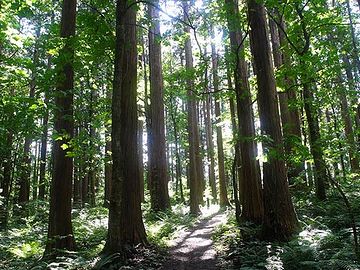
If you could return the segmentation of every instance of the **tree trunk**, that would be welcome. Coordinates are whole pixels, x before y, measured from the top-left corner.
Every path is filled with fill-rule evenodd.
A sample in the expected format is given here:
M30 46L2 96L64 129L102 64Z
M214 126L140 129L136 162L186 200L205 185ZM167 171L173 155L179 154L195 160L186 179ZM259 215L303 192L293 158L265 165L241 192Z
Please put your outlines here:
M12 154L13 140L13 136L12 132L8 131L7 133L6 140L6 145L7 147L5 153L3 161L2 159L3 168L3 172L1 184L1 190L0 194L2 205L0 208L0 230L4 230L7 229L9 213L9 205L11 186L12 163Z
M138 128L137 109L137 57L136 34L136 5L128 6L126 0L117 0L116 15L116 35L114 69L113 93L112 100L112 151L113 165L108 227L107 241L104 250L105 253L112 253L123 252L125 245L133 245L141 243L146 243L146 234L142 218L138 155L137 132Z
M187 103L188 127L189 155L189 173L190 195L190 214L196 215L200 213L199 205L202 200L199 195L200 192L199 189L201 185L201 174L200 170L202 170L199 165L202 162L199 162L200 157L199 134L198 119L197 115L196 96L194 92L194 82L192 78L188 78L186 84L187 82L187 93L188 99ZM188 36L185 42L185 60L186 70L190 73L192 73L194 68L193 63L192 48L190 36L190 28L187 24L185 27L185 32ZM188 22L189 8L187 0L182 2L183 6L184 16L184 20Z
M176 164L176 185L178 188L177 187L176 191L180 190L180 201L183 202L185 201L183 191L181 167L181 162L179 144L179 137L176 119L174 115L177 115L177 104L175 104L175 101L171 101L172 107L170 111L170 115L174 131L175 148Z
M61 52L65 61L59 62L58 67L57 85L55 101L56 107L54 121L54 128L57 135L62 137L54 141L54 161L53 176L51 185L49 223L48 230L48 237L45 252L46 256L63 249L72 250L76 247L72 228L71 211L72 188L73 172L73 158L67 155L67 149L73 136L74 129L73 118L73 101L74 73L73 66L74 50L72 46L73 42L72 38L75 36L76 16L76 0L64 0L63 3L61 19L60 36L65 39L65 44Z
M37 200L38 196L38 163L40 159L39 156L39 144L37 140L35 143L35 152L33 165L33 169L32 186L32 200Z
M96 130L94 126L94 106L97 102L97 95L95 92L96 90L91 87L89 79L88 80L88 87L90 90L90 103L88 123L90 140L89 147L90 153L88 161L87 160L88 166L88 199L90 207L95 207L96 203L96 177L97 163L95 155L96 147L94 142L96 141Z
M73 203L74 207L78 207L81 208L82 204L82 183L81 172L82 174L80 163L80 157L76 157L74 160L74 170L73 196ZM75 136L77 136L77 128L75 128Z
M351 36L352 41L353 49L352 55L358 71L360 77L360 64L359 53L356 36L354 26L353 19L351 11L350 2L349 0L346 0L347 11L349 19L349 24Z
M285 85L285 92L279 93L280 112L284 139L285 151L287 157L291 157L297 150L297 145L301 143L301 128L299 112L297 106L293 104L296 103L296 92L292 88L295 83L286 75L282 84ZM269 25L271 36L274 64L277 69L281 69L282 67L289 69L291 68L291 61L286 52L288 45L284 33L280 30L272 19L269 19ZM294 177L298 177L304 169L304 163L296 163L287 158L288 176L289 180ZM282 17L280 22L283 29L286 29L286 25ZM277 11L273 11L273 16L277 15ZM283 52L281 51L280 47L285 48Z
M223 147L223 142L222 129L219 123L221 120L221 115L220 102L216 100L215 105L215 113L217 120L217 125L216 130L217 136L217 140L218 162L219 177L220 197L220 207L225 207L230 205L227 194L227 184L225 172L224 152Z
M151 130L149 139L151 142L148 149L150 162L149 173L149 180L151 183L150 196L151 194L151 208L155 211L163 211L170 207L170 203L168 191L168 176L166 155L165 134L164 105L164 96L161 54L160 31L159 10L151 5L148 5L148 14L151 19L151 26L149 30L149 55L150 77L150 96ZM159 5L158 0L154 0L152 3L157 6Z
M262 222L264 210L263 206L260 176L260 170L256 159L257 155L257 148L255 140L255 130L251 96L248 78L247 64L244 57L244 46L242 45L243 39L240 29L240 22L238 4L237 0L225 0L227 7L227 16L231 47L231 51L235 60L234 67L235 65L234 73L236 98L239 129L239 139L242 168L242 175L240 184L240 188L242 209L242 218L259 224Z
M31 168L31 164L30 149L32 142L32 134L28 134L25 138L24 149L23 157L21 165L21 173L20 175L19 186L18 203L22 206L28 202L30 197L30 186ZM31 72L31 76L29 97L30 103L34 102L36 82L36 66L38 65L39 59L38 46L38 42L40 35L40 27L37 27L36 32L36 41L34 46L33 57L33 63L34 67Z
M267 159L263 165L263 173L264 177L263 181L264 191L264 210L263 237L270 239L288 239L294 232L297 226L297 220L289 192L285 164L283 159L282 138L275 80L270 54L270 46L268 38L264 6L255 0L247 0L248 12L248 18L251 29L250 34L250 42L257 76L258 96L258 103L262 134L267 137L263 143L263 149Z
M211 111L211 97L210 93L206 96L204 109L206 110L205 114L205 128L206 134L207 156L209 165L208 167L209 181L209 185L211 189L211 194L213 198L214 202L217 202L217 192L215 174L215 170L214 149L213 135L211 119L212 118Z
M241 182L243 181L242 176L241 158L240 147L238 138L239 134L238 129L238 125L236 119L236 108L234 98L230 97L229 101L231 118L232 128L233 139L235 143L235 154L232 171L233 177L234 195L236 215L236 219L240 222L241 208L240 203L240 199L238 199L242 197L241 191L238 187ZM233 91L233 87L230 68L228 63L226 67L227 81L228 89ZM226 46L225 50L227 55L228 49Z
M240 193L240 189L238 188L239 184L239 183L243 181L243 179L241 179L242 174L240 154L240 148L239 143L237 139L238 133L236 118L235 106L233 98L230 98L229 102L230 104L230 110L232 123L232 127L233 139L236 141L235 146L235 156L232 165L232 180L234 192L235 212L236 219L240 224L241 220L241 208L239 196L241 198L242 194ZM230 78L228 78L229 89L232 89L232 84Z
M138 146L139 168L140 188L140 192L141 202L145 202L144 183L144 171L143 152L143 137L144 123L142 120L138 120Z
M303 83L303 89L304 107L307 120L308 124L309 134L309 138L310 150L314 160L315 169L314 173L316 194L317 198L321 200L326 200L326 192L325 181L327 180L326 165L325 161L323 157L323 152L320 132L318 116L316 111L317 109L314 105L314 95L308 83Z
M26 137L25 140L23 153L23 157L21 163L21 174L19 182L19 187L18 200L17 200L21 208L26 203L29 201L30 191L30 174L31 170L30 167L31 163L30 152L30 146L32 142L32 140L30 137Z
M357 150L356 152L357 147L355 143L354 133L353 128L353 126L351 118L349 111L349 107L346 95L342 90L339 94L341 113L342 119L344 123L345 127L345 134L347 141L349 149L349 155L351 170L356 173L359 169L359 161L356 155L357 155Z
M43 118L42 126L43 128L41 138L40 162L39 183L39 197L40 201L45 199L46 189L46 181L45 177L46 173L47 151L48 128L48 126L49 112L46 108L45 114ZM48 95L49 94L45 93L45 98L44 102L47 106L48 104Z
M109 207L110 196L111 192L112 166L112 155L110 154L111 150L111 136L109 133L109 131L107 131L105 136L106 140L105 147L105 186L104 205L105 207Z
M81 174L82 178L81 179L81 190L82 206L85 207L89 202L89 176L87 166L85 163L86 163L86 159L85 159L81 162L83 162Z
M105 164L104 173L105 178L104 197L104 205L105 207L109 207L110 196L111 192L112 167L112 163L111 144L112 146L111 139L111 127L110 125L106 125L105 138ZM111 97L112 93L110 89L105 90L107 91L106 96L108 104L111 104Z
M227 194L227 189L225 171L224 152L223 147L223 143L222 128L220 124L221 120L221 114L220 101L216 99L215 104L216 127L217 139L218 163L219 182L220 192L220 207L225 207L230 205ZM214 43L211 44L212 54L212 66L213 84L213 88L214 92L218 92L219 90L218 63L218 58L215 45ZM211 28L212 34L212 39L214 39L214 32Z

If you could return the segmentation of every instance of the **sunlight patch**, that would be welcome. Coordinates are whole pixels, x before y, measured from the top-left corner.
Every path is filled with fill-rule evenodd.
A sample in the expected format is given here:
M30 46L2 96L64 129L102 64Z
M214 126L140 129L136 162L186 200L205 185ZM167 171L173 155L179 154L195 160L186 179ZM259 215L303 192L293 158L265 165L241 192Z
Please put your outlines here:
M300 240L299 238L299 243L303 245L308 245L309 243L311 247L318 247L322 239L323 239L331 234L331 232L330 230L326 230L314 229L310 230L306 229L299 234Z
M283 252L283 249L278 247L276 247L275 251L274 249L271 245L267 245L266 248L267 248L267 252L269 256L266 260L266 263L265 268L269 270L284 270L283 263L280 257Z

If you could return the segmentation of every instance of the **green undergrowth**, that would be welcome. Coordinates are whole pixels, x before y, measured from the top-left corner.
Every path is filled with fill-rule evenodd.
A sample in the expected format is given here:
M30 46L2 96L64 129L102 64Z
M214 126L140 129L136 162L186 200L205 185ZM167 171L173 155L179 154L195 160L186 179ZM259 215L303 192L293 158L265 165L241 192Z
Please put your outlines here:
M181 204L179 205L173 206L171 211L155 213L151 211L146 211L144 217L148 240L153 243L157 243L157 245L161 247L166 248L168 244L168 241L172 239L179 230L193 226L197 218L189 214L185 207Z
M236 224L233 212L230 215L227 223L217 228L214 237L216 248L220 256L220 262L223 268L228 270L235 269L247 270L254 269L315 270L360 270L360 261L357 260L354 250L352 229L351 231L351 220L347 210L340 196L335 192L331 194L326 202L320 202L313 199L300 199L295 202L298 216L300 223L300 230L289 242L283 243L261 241L255 236L259 235L261 228L249 223ZM356 190L350 193L353 214L356 218L357 227L359 228L360 222L360 200ZM300 194L296 197L304 198L309 197L307 194Z
M73 210L73 228L77 247L76 251L65 253L51 262L47 262L41 259L44 251L47 231L48 213L48 203L39 201L29 203L26 212L28 217L20 217L12 216L7 231L0 231L0 270L22 270L29 269L33 270L48 269L74 269L83 270L92 269L95 264L99 264L100 259L99 254L102 250L105 244L107 231L108 215L108 209L100 206L91 208L87 205L85 208ZM156 213L149 211L149 206L144 204L144 221L149 242L149 246L143 246L129 247L126 256L115 254L105 258L100 261L106 265L104 269L131 269L135 270L148 269L158 269L165 259L167 243L180 229L191 226L197 219L187 214L182 205L174 206L171 212Z

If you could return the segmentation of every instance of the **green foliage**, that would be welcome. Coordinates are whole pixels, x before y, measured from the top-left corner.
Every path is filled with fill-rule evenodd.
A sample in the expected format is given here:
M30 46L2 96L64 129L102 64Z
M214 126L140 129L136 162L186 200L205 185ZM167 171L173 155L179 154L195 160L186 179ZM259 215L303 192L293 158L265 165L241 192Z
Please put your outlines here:
M346 209L338 195L332 195L326 203L306 198L307 194L297 194L296 207L301 224L301 231L290 241L286 243L272 243L259 240L256 236L259 232L255 227L250 224L243 224L237 225L233 215L230 216L228 223L218 228L214 236L217 248L221 256L221 262L225 269L265 269L308 270L317 269L326 270L349 269L357 269L359 263L354 253L350 223L350 219ZM359 198L352 200L354 214L357 218L357 222L360 223L359 216ZM353 190L348 191L350 194L356 190L356 187L352 186Z
M148 240L153 243L161 246L166 247L167 243L175 234L175 233L184 228L190 227L196 220L196 218L187 213L184 213L183 205L177 205L170 210L165 212L160 212L156 213L151 211L147 211L144 216L145 220L145 223L148 235Z

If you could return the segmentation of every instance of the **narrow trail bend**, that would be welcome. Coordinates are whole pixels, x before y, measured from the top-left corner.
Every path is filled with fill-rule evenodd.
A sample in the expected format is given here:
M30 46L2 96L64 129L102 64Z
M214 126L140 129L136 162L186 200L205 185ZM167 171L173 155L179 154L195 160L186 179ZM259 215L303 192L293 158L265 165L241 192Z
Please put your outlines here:
M225 213L218 213L201 221L195 226L186 231L182 232L176 240L171 245L169 260L159 270L218 270L216 252L213 247L213 242L211 239L212 234L216 226L220 225L226 220Z

